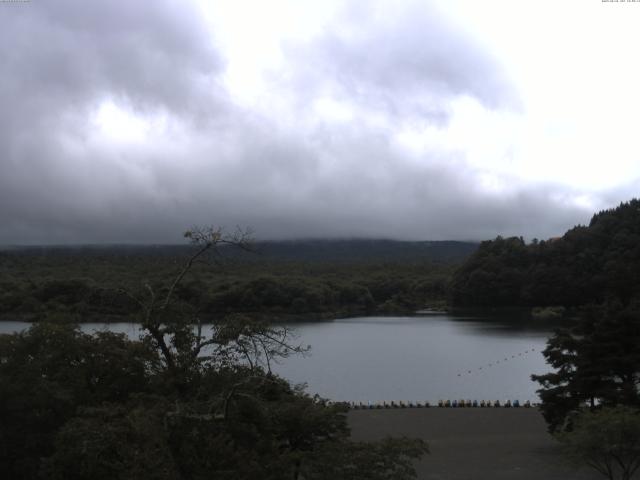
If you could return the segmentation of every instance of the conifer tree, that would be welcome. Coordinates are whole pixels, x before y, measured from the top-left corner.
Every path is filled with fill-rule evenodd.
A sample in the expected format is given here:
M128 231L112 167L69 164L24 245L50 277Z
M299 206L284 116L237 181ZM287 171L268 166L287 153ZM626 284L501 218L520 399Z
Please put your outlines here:
M533 375L532 379L540 383L542 387L538 392L542 401L542 410L551 431L571 428L570 414L586 407L593 410L601 406L613 406L620 405L635 406L640 405L640 348L640 309L633 305L624 307L619 304L609 304L603 307L591 307L585 310L571 329L558 330L548 343L543 353L549 363L557 371L542 375Z

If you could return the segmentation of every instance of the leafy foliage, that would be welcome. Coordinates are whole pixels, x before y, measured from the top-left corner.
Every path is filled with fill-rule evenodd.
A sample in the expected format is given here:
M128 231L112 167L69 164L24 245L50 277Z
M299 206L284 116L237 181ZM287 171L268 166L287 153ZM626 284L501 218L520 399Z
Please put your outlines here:
M416 477L411 462L427 451L422 440L388 439L381 443L360 443L350 441L345 405L332 405L273 375L269 363L276 358L304 352L307 348L293 344L289 330L237 315L218 321L210 331L205 331L200 313L198 291L184 295L181 291L197 262L224 244L246 247L246 236L227 236L218 229L196 229L187 233L197 249L167 282L146 282L139 290L122 289L121 295L135 305L142 331L140 342L128 340L125 336L111 333L83 334L74 324L38 322L26 332L0 336L0 468L9 479L155 479L159 480L208 479L319 479L362 478L403 480Z
M571 414L586 406L592 409L602 406L614 406L619 405L640 406L640 352L638 348L640 341L640 310L637 305L624 307L619 304L610 304L603 307L592 307L584 311L573 328L560 330L548 341L547 347L543 352L548 362L556 371L542 375L532 375L533 380L538 381L542 387L538 392L542 401L542 410L551 431L571 428Z
M565 445L566 452L572 457L580 462L584 462L611 480L618 478L625 480L630 480L640 466L640 411L626 407L602 408L596 412L585 411L575 417L573 430L557 435L558 439Z
M51 455L58 430L76 415L78 406L95 406L105 403L124 403L133 395L150 391L153 378L149 373L157 359L140 343L129 342L123 335L105 332L92 336L83 334L73 325L37 324L25 333L0 336L0 463L9 478L36 478L39 468L39 458Z

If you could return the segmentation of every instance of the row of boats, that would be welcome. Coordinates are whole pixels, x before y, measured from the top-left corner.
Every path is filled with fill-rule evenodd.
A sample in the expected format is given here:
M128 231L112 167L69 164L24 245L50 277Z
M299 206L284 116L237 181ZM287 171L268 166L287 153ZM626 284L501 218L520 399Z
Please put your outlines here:
M446 408L530 408L537 405L532 403L528 400L521 404L518 400L508 400L501 402L500 400L490 401L483 400L479 401L475 400L463 400L439 400L437 404L433 405L428 402L406 402L401 401L397 402L378 402L374 403L370 402L365 403L361 402L346 402L351 409L378 409L401 408L429 408L431 407Z

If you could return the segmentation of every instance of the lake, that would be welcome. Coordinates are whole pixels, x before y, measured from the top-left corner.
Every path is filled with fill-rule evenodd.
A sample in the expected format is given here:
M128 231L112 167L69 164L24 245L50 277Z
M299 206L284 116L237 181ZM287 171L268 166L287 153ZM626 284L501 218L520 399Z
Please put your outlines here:
M317 393L329 399L360 402L405 401L436 402L440 399L467 399L539 401L535 391L539 385L530 380L530 374L547 373L550 369L541 353L551 333L550 329L507 317L456 316L444 314L404 317L365 317L292 324L297 333L296 343L312 346L308 356L287 358L273 368L276 372L295 383L307 382L309 393ZM130 323L117 323L111 324L87 323L82 325L83 331L90 332L104 328L125 333L132 338L138 338L138 325ZM0 334L28 328L28 324L21 322L0 322Z

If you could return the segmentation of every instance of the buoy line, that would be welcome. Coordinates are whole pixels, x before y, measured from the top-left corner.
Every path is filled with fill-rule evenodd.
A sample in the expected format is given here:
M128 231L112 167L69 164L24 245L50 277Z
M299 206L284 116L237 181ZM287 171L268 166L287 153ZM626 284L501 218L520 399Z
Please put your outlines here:
M519 352L515 354L512 354L510 359L508 355L501 360L500 359L478 367L473 369L466 370L467 375L471 374L475 371L477 372L483 370L483 368L491 368L500 364L525 355L536 351L536 349L532 347L532 348L526 350L522 352ZM465 372L456 373L458 377L465 375Z

